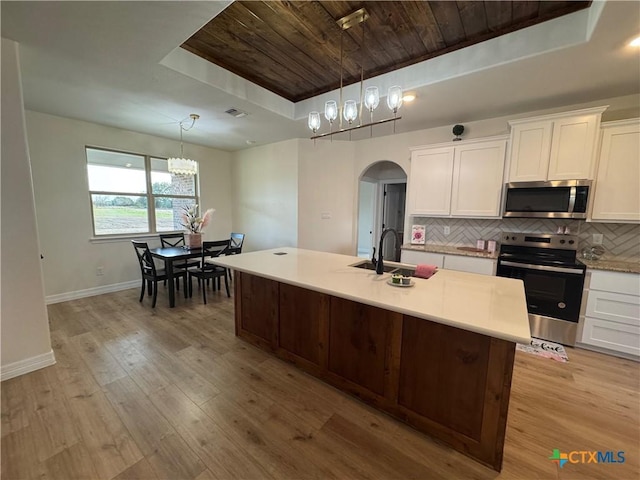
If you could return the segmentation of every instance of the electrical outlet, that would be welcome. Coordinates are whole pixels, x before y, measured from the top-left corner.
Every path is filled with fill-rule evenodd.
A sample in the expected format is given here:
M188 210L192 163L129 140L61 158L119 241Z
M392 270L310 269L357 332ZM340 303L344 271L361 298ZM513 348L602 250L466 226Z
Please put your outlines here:
M448 226L444 226L444 235L446 236L450 234L450 227Z
M592 237L592 243L595 245L602 245L603 241L603 234L593 234Z
M104 275L104 267L102 266L98 266L96 269L96 274L97 276L101 276Z

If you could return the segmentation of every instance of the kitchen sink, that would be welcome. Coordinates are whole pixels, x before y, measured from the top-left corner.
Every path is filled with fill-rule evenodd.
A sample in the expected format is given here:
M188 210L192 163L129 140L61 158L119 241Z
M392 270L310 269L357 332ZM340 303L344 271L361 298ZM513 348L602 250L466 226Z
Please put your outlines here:
M376 271L376 268L370 260L367 260L357 264L351 265L352 267L364 269ZM384 269L383 267L384 272L391 272L397 269L397 266L391 265L384 265Z
M385 273L397 273L406 276L411 276L415 273L415 268L410 266L405 265L401 265L394 263L385 263L383 269ZM352 267L370 270L374 271L377 269L370 260L365 260L359 263L351 265Z

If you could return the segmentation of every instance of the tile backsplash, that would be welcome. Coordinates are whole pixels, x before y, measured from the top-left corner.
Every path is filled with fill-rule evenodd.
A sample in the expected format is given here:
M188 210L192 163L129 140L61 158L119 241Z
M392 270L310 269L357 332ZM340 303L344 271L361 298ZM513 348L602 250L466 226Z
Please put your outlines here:
M555 233L559 226L567 226L571 230L571 234L578 235L580 240L579 249L592 244L592 234L603 234L603 246L606 252L603 258L633 261L640 261L640 225L634 224L600 223L593 223L580 220L540 219L510 218L490 220L478 219L464 219L421 217L412 217L411 224L426 225L426 243L431 244L440 244L456 246L475 246L478 239L489 240L496 240L499 244L503 232ZM450 227L449 235L444 235L444 226Z

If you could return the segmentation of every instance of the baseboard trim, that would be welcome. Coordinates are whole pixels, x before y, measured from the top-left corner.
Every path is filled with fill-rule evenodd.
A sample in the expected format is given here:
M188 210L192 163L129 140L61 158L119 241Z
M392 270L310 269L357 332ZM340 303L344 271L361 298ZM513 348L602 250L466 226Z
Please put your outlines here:
M49 352L32 357L9 364L5 365L0 368L0 381L4 381L15 377L35 371L48 366L54 365L56 362L53 350L49 351Z
M131 288L140 287L140 280L135 280L133 281L125 282L97 287L54 295L46 296L45 300L47 305L83 298L130 289Z
M621 358L638 362L640 362L640 356L638 356L624 352L621 352L605 348L582 343L580 342L576 342L575 347L600 353L618 357Z

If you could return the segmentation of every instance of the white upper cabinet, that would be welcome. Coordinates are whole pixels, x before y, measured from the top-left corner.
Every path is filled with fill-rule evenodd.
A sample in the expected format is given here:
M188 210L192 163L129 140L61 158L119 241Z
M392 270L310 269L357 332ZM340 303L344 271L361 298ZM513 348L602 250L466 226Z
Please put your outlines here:
M454 157L454 147L442 147L437 148L413 151L411 155L411 167L409 183L408 206L409 212L416 215L437 216L449 215L450 211L451 192Z
M521 124L513 125L511 131L511 154L510 173L509 178L510 182L523 181L535 181L546 180L549 164L549 158L551 147L552 123L548 121L542 121L540 122L529 122Z
M636 223L640 222L640 119L627 120L603 124L598 168L592 209L591 220L610 222L627 222Z
M501 198L506 146L506 140L500 141L484 142L455 147L452 194L451 199L451 215L461 217L499 217L501 209Z
M583 110L511 121L511 143L509 177L509 182L518 182L558 180L593 179L594 169L595 147L602 113L607 106Z
M409 178L408 209L410 215L498 218L501 213L501 198L506 147L506 137L494 138L475 141L467 141L452 145L443 146L419 147L412 151L411 162L411 170Z

